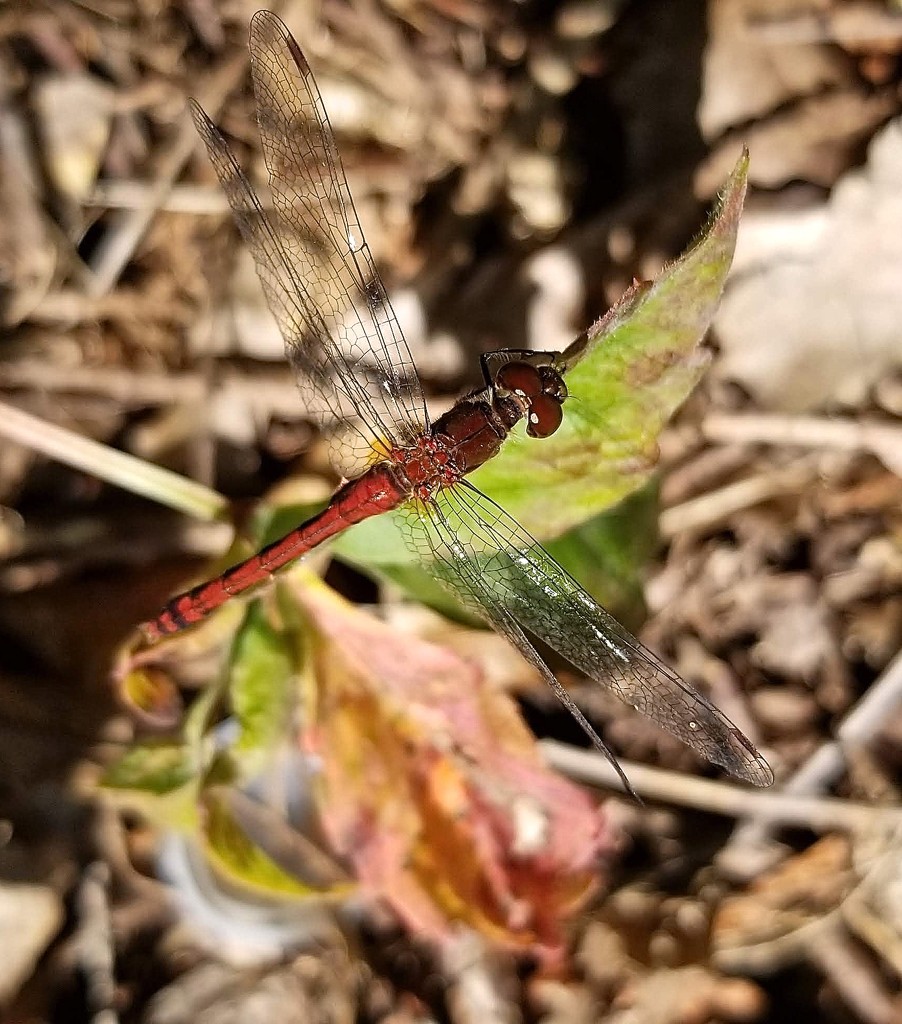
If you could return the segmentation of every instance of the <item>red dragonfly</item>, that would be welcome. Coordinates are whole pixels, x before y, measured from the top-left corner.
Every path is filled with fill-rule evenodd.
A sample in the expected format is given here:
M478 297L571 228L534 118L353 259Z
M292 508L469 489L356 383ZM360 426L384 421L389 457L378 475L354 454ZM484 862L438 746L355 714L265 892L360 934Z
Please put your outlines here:
M215 579L171 599L157 618L141 626L149 642L189 626L357 522L391 511L400 516L407 541L449 590L498 630L535 666L630 789L619 765L528 638L530 633L558 651L576 667L707 758L743 780L763 787L774 780L770 768L749 740L717 708L658 659L598 604L514 519L463 477L497 453L510 430L522 418L531 437L548 437L561 424L567 393L559 354L499 352L483 359L486 386L464 397L432 423L411 355L361 230L324 105L309 66L296 41L277 17L262 10L252 18L249 42L258 121L270 183L271 203L261 202L219 130L198 105L192 104L193 116L259 274L309 410L324 425L334 424L340 409L346 427L331 445L335 467L348 479L321 513Z

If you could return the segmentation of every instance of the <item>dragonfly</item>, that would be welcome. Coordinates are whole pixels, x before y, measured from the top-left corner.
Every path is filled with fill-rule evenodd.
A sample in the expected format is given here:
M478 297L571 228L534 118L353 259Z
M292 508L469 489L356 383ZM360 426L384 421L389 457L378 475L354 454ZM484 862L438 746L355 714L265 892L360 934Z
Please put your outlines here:
M534 645L538 638L584 674L735 777L761 787L774 781L770 767L751 742L722 712L626 630L509 514L464 477L496 454L514 426L524 419L526 433L539 443L561 425L568 396L560 354L501 350L483 357L484 384L433 421L407 343L360 225L322 98L302 49L278 17L262 10L251 19L249 49L257 118L269 180L269 202L262 202L222 134L198 104L190 101L193 118L231 207L285 341L287 355L310 415L331 433L331 459L345 482L322 511L218 577L172 598L158 616L140 627L149 643L197 623L232 598L268 581L272 575L354 524L383 513L396 515L407 543L446 587L508 640L542 676L601 753L612 763L628 792L634 792L620 765Z

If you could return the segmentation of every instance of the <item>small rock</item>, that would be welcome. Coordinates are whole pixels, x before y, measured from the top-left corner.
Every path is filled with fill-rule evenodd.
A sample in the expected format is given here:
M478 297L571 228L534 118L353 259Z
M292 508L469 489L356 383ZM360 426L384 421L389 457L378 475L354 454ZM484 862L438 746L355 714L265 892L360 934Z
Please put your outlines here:
M805 730L813 721L819 712L812 697L808 694L784 687L766 687L752 694L751 701L755 716L770 730L780 735L796 734Z
M35 965L59 930L63 919L63 908L59 895L49 886L33 884L0 884L0 950L4 950L0 962L0 1004L13 998L33 972Z

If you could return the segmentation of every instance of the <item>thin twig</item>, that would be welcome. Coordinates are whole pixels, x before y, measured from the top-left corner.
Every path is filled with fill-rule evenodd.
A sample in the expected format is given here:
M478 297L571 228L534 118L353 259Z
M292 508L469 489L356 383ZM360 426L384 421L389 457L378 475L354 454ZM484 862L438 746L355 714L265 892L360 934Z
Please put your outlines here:
M836 988L857 1019L870 1024L891 1024L899 1018L876 967L857 949L845 930L835 920L813 935L806 947L809 957L819 965L824 974Z
M825 790L839 778L845 767L844 749L859 747L869 744L902 703L902 652L900 652L857 704L851 710L836 731L836 739L820 747L783 785L783 791L798 794L813 794Z
M27 359L0 365L0 387L26 389L42 393L90 394L109 399L126 408L138 405L167 405L171 403L198 403L207 393L207 384L199 373L150 373L121 368L85 365L79 366L61 366L40 360Z
M864 420L754 413L738 414L715 412L706 416L702 424L702 431L709 440L728 444L745 443L832 449L850 452L870 452L882 461L886 467L902 476L902 427L883 420Z
M305 410L299 396L297 385L287 370L275 368L253 373L224 372L215 377L215 388L211 388L208 378L202 373L183 372L172 374L144 373L128 369L93 366L58 367L42 360L21 360L7 365L0 364L0 388L30 389L39 393L66 393L104 396L125 406L186 404L196 408L200 403L209 407L208 420L214 427L221 421L234 424L238 409L246 408L257 421L278 417L296 421L304 418ZM429 412L437 418L451 406L448 399L434 399L429 402ZM353 407L346 402L335 409L336 421L353 413ZM220 420L219 409L228 410Z
M228 200L219 186L192 185L174 185L157 207L161 212L197 215L223 215L230 212ZM147 207L152 186L145 181L127 180L110 180L96 183L93 191L84 206L111 209L143 209Z
M757 822L807 827L820 833L835 830L852 831L875 826L902 826L902 809L875 807L831 798L809 797L776 791L754 791L731 784L693 777L624 761L622 766L639 795L647 799L671 803L729 817L753 817ZM594 752L547 740L539 744L552 766L577 780L613 789L622 789L609 763Z
M811 459L801 459L789 466L747 477L704 495L664 510L659 517L659 528L661 536L667 540L689 530L706 530L718 525L735 513L787 493L796 493L808 485L817 476L817 467Z
M116 988L114 977L114 943L111 929L108 891L110 876L108 865L100 861L96 861L85 869L78 895L79 934L78 938L79 964L84 977L91 1024L119 1024L114 1005Z
M813 11L803 9L773 16L760 15L749 19L748 32L759 43L769 47L783 45L792 46L835 43L857 50L870 44L881 47L902 36L902 18L891 4L850 3L832 8L820 7Z
M0 387L27 389L40 393L86 394L105 397L127 407L154 405L187 404L195 407L200 403L212 402L231 409L230 422L234 422L235 410L247 407L255 418L261 421L274 416L295 419L303 418L304 411L296 384L285 370L270 370L252 374L229 372L217 376L214 399L208 399L209 384L203 374L188 372L169 374L140 372L127 369L92 366L56 367L43 361L25 360L0 366ZM211 412L210 419L215 424L215 418Z
M781 783L782 794L788 797L803 798L822 792L835 783L845 768L845 749L866 746L902 703L902 652L900 652L864 696L847 715L836 731L836 739L824 744L789 777ZM752 851L760 851L768 838L769 827L773 822L764 822L759 819L741 822L719 856L726 862L752 864Z
M199 519L212 520L224 517L228 508L228 501L212 489L182 476L43 420L11 405L0 402L0 435L127 490Z

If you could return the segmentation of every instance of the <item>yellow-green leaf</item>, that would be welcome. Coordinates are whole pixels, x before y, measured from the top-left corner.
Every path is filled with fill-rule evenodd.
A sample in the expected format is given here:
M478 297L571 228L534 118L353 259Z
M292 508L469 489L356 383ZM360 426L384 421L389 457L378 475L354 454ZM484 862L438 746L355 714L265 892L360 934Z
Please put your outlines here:
M201 831L206 852L212 864L220 874L234 883L260 895L304 898L345 895L351 886L336 875L326 879L322 887L286 870L256 842L249 836L233 812L229 793L214 789L203 794Z
M271 601L259 600L251 604L233 645L229 681L230 702L239 726L239 736L233 751L249 771L255 771L268 761L286 735L297 690L297 670L286 634L273 626L268 613Z

